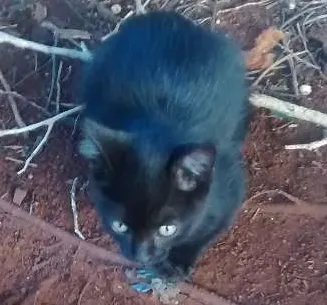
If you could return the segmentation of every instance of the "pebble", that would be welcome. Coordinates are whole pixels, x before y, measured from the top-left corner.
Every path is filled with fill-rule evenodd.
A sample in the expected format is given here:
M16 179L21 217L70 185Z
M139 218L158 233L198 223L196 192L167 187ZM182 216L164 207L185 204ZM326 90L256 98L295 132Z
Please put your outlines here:
M111 10L114 15L117 15L121 13L122 9L121 5L119 4L115 4L111 6Z
M312 89L311 85L305 84L304 84L300 86L299 89L301 95L306 96L310 95L312 93Z

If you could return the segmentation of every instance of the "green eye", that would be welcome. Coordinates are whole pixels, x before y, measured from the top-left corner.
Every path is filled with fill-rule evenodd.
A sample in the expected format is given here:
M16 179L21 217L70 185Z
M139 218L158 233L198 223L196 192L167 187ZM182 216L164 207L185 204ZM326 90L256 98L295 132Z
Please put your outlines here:
M175 225L164 225L159 228L159 234L162 236L167 237L171 236L176 233L177 229L177 226Z
M113 221L112 224L112 229L117 233L125 233L128 229L128 228L123 222L119 221Z

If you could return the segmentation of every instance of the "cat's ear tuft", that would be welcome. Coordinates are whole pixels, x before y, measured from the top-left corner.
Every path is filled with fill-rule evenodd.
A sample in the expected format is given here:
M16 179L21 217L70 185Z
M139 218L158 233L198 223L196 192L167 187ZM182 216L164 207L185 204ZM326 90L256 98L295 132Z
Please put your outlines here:
M176 186L179 190L188 192L195 190L198 186L202 184L210 181L214 167L215 163L216 153L216 149L214 145L197 145L197 146L185 150L177 159L173 167L173 178Z

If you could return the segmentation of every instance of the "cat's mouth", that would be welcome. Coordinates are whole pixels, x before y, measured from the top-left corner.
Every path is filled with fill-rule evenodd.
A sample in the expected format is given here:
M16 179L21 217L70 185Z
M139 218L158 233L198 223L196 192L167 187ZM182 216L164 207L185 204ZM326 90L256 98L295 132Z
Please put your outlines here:
M128 259L138 264L149 266L155 265L161 263L166 260L168 256L168 252L164 252L154 255L143 253L132 253L121 250L122 254Z

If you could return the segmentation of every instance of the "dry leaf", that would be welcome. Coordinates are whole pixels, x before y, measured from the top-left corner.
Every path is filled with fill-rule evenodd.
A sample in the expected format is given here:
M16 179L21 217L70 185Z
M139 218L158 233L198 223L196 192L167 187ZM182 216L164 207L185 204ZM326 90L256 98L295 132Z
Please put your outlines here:
M17 188L14 193L13 202L16 204L20 206L24 200L27 194L27 191L22 189Z
M275 57L273 53L261 54L255 54L255 56L252 54L247 53L246 65L249 70L260 70L265 69L272 65Z
M274 57L274 53L272 52L273 48L277 45L279 41L283 39L285 35L283 32L273 27L270 27L261 33L256 39L254 48L247 52L246 53L246 67L250 70L264 69L268 67L273 63Z

